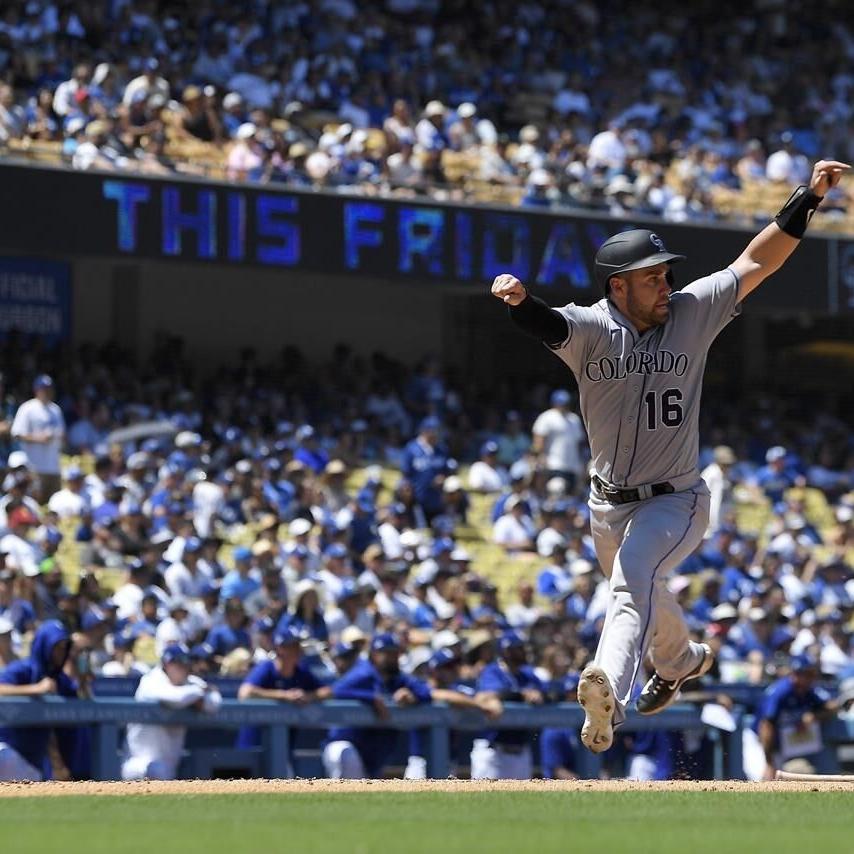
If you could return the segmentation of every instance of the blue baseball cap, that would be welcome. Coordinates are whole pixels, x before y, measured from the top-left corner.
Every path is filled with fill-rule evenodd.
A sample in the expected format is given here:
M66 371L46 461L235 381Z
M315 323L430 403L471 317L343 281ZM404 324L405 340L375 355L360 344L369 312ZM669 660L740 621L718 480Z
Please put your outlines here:
M245 546L236 546L233 551L233 557L235 561L246 561L251 560L252 554L250 549Z
M227 443L234 443L238 442L242 439L243 435L242 431L238 427L230 426L224 431L222 437L223 441Z
M562 688L564 693L571 693L577 690L580 679L580 673L568 673L562 681Z
M294 544L288 548L286 553L288 557L293 556L302 559L304 559L308 557L310 553L308 548L304 545L300 544Z
M44 539L47 544L53 545L57 545L63 541L63 533L56 528L50 527L45 529L44 534Z
M334 644L330 652L332 657L335 658L346 657L352 655L357 652L357 648L352 644L341 641Z
M373 637L371 641L370 650L373 652L393 649L394 650L400 650L400 643L397 637L391 633L381 633Z
M452 552L455 547L455 543L451 538L445 537L441 537L434 542L431 551L434 558L444 552Z
M572 398L570 392L563 389L553 391L550 398L550 402L552 406L564 406L569 404Z
M81 630L87 631L103 624L107 622L107 617L100 608L92 607L83 614L81 621Z
M220 586L218 583L206 580L199 585L199 595L202 597L215 593L219 594Z
M356 584L348 580L343 583L341 588L336 597L336 603L340 604L349 599L359 596L360 592Z
M215 654L215 650L209 643L200 643L193 646L190 650L190 658L193 660L210 660Z
M161 657L161 663L165 665L176 662L182 664L189 665L191 661L191 657L190 650L183 644L170 644L164 650Z
M524 646L525 642L523 638L517 633L513 631L507 631L499 638L499 649L503 652L516 647Z
M436 416L427 416L419 423L419 432L422 432L430 430L437 431L441 429L441 420Z
M276 632L273 639L274 645L277 646L300 645L302 641L300 634L293 626L286 626Z
M275 622L270 616L266 616L257 620L255 624L255 631L262 633L269 633L274 631L275 627Z
M790 668L792 672L803 672L809 670L819 670L819 666L815 659L807 655L803 654L801 655L793 656L790 661Z
M302 442L315 436L315 431L311 424L305 424L297 429L295 437L298 442Z
M53 388L54 384L53 379L47 374L41 374L36 376L33 382L33 386L34 390L37 390L45 388Z
M480 452L481 456L484 456L497 453L499 449L498 444L492 440L487 440L482 446Z
M116 649L129 649L135 642L138 636L128 626L121 631L113 633L112 637L113 647Z
M459 658L450 648L442 648L434 652L429 661L429 665L431 669L436 669L453 664L459 664Z
M185 554L193 554L199 552L202 548L203 544L200 538L196 537L190 537L185 541L183 552Z
M333 543L327 547L323 554L325 558L346 558L348 555L348 549L342 543Z

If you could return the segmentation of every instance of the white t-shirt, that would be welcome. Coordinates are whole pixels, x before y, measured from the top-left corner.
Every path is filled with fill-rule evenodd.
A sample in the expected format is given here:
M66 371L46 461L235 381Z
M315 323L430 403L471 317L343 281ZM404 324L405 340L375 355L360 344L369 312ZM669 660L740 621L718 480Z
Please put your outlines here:
M12 436L18 438L22 450L26 452L33 468L38 474L60 474L60 451L65 432L65 422L59 406L53 402L44 403L36 397L21 404L16 414L12 427ZM48 443L38 443L23 441L18 437L31 434L50 431L52 438Z
M580 417L573 412L565 412L552 408L540 414L534 423L532 430L534 435L543 437L547 468L551 471L570 472L580 477L583 473L584 466L579 447L585 436Z
M516 548L525 541L533 541L535 534L535 529L530 518L522 516L519 520L510 512L500 517L494 525L493 534L494 541L500 545L511 548Z
M38 566L43 556L39 547L15 534L9 533L0 538L0 549L7 554L7 565L20 569L27 577L32 577L38 574Z
M567 538L559 531L551 527L547 527L540 532L536 541L537 550L538 554L544 557L551 557L556 545L567 546Z
M202 594L202 587L205 583L214 581L212 574L198 562L196 572L192 573L183 562L175 562L166 569L164 576L170 595L185 598L199 598Z
M469 488L474 491L490 493L500 492L507 484L508 480L504 471L496 468L483 461L479 460L472 464L470 469L468 478Z
M400 541L401 537L401 532L394 525L389 522L385 522L379 526L378 531L383 551L387 558L395 560L402 556L404 551Z
M514 628L519 628L528 629L541 616L542 610L535 606L526 606L519 602L509 605L505 610L505 615L510 626Z
M55 513L62 519L80 516L84 511L88 509L88 503L82 494L75 493L65 487L52 495L48 503L49 510Z

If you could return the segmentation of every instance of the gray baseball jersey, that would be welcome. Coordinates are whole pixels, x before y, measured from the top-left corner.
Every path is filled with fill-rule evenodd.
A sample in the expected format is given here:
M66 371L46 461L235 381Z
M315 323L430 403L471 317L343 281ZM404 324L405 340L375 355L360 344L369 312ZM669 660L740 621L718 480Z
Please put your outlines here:
M736 301L739 280L730 267L697 280L671 295L669 320L640 334L607 298L589 307L570 305L556 309L568 320L568 339L552 348L574 373L580 389L580 407L590 440L594 471L605 481L620 487L633 487L678 479L698 472L698 420L703 375L708 349L719 332L741 311Z

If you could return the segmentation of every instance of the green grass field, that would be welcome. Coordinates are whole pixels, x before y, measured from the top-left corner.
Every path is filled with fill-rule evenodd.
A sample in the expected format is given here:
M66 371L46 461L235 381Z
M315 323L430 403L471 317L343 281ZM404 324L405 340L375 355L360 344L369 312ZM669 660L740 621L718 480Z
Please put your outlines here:
M323 793L111 797L107 796L31 797L0 799L0 852L62 852L66 854L102 852L280 852L481 852L653 852L660 854L691 852L750 852L754 854L792 852L854 852L854 794L843 792L629 792Z

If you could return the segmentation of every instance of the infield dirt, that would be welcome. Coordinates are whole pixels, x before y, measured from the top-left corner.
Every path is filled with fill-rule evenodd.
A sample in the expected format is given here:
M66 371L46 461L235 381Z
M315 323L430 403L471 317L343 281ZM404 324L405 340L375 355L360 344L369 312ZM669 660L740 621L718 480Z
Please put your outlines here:
M529 781L405 780L352 780L340 781L324 779L274 780L257 779L253 780L201 780L110 782L63 782L55 781L38 783L0 782L0 797L16 797L110 795L118 796L137 795L306 793L433 792L469 793L490 791L563 792L659 792L676 791L755 793L829 791L854 793L854 784L835 782L789 782L697 781L638 782L622 780L599 781L589 780L572 781L534 780Z

